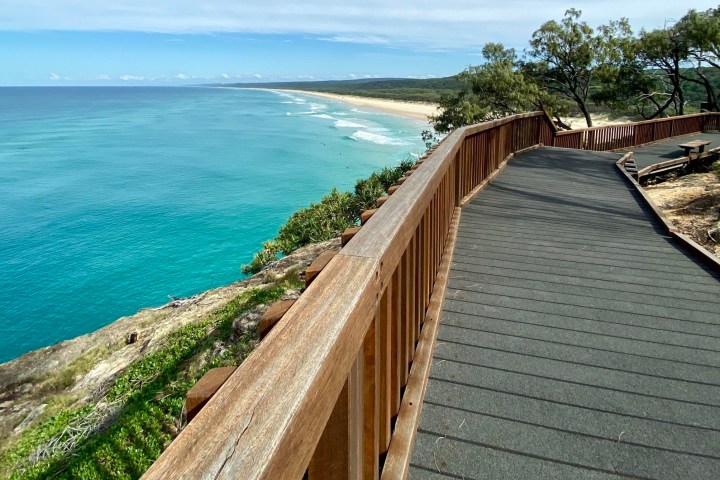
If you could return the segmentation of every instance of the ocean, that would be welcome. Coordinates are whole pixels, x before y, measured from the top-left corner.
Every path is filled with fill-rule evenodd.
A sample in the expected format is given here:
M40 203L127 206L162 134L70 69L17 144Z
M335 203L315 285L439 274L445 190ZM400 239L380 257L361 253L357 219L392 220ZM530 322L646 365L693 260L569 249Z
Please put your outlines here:
M350 191L356 179L422 151L421 133L424 123L307 95L268 91L222 88L96 87L28 88L0 87L0 363L29 351L95 330L142 308L168 303L170 297L185 297L244 278L240 269L264 241L273 237L292 212L317 200L334 186Z

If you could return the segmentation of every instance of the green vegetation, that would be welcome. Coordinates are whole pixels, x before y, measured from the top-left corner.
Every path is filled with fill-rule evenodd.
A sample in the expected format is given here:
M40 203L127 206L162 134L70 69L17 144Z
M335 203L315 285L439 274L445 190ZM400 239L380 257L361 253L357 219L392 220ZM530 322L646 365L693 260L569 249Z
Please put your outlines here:
M717 176L718 180L720 180L720 161L716 161L711 165L711 169L713 173Z
M183 327L169 335L161 349L132 364L114 383L100 403L63 410L25 432L2 456L2 474L14 479L57 478L97 479L102 478L139 478L179 432L185 394L208 369L219 366L236 365L242 362L258 342L254 331L233 339L232 322L242 313L257 305L269 303L277 299L289 288L298 288L303 286L296 273L267 286L247 291L201 321Z
M374 207L376 199L384 194L415 163L411 160L405 160L395 167L386 167L380 171L372 173L367 179L358 179L353 192L340 192L334 189L317 202L292 214L286 224L281 227L276 238L263 243L262 249L255 254L251 263L242 266L242 271L246 274L258 273L262 268L282 254L286 255L301 247L306 245L336 238L347 228L358 224L362 211Z
M612 81L615 76L616 65L626 56L631 42L631 31L627 19L599 26L595 31L585 22L580 21L581 11L572 8L565 13L565 17L559 22L552 20L545 23L531 35L529 56L533 61L526 64L525 69L546 92L574 102L586 120L588 127L592 126L588 103L592 83L602 78Z
M433 119L436 131L445 132L463 125L496 118L532 108L546 108L560 126L567 128L561 117L569 113L581 113L585 118L588 126L592 126L591 113L603 107L618 115L632 115L647 119L699 110L700 102L705 102L707 110L718 111L717 91L720 86L720 7L703 12L691 11L675 24L633 36L628 20L624 18L593 29L581 19L581 11L569 9L561 21L548 21L533 33L526 57L520 61L513 50L505 50L502 45L488 44L483 52L487 62L479 67L470 67L457 76L463 81L461 92L441 98L442 113ZM516 88L490 88L493 82L500 82ZM518 88L522 88L523 96L517 93Z

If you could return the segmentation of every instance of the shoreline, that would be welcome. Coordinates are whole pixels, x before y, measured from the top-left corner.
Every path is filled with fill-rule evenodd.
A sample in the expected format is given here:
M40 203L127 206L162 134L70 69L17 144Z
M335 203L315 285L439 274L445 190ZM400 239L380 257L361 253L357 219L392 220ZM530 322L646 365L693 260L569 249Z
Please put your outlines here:
M274 91L297 94L304 94L317 97L341 102L355 106L362 107L379 111L389 114L417 120L423 121L429 124L429 116L437 114L438 107L436 104L408 102L404 101L355 96L312 91L285 89L266 89Z

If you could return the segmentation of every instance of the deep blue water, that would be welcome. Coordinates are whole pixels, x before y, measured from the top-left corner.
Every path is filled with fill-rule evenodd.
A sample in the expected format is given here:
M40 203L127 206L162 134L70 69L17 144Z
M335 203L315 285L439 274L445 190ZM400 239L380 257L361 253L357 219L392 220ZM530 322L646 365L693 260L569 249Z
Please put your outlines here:
M422 123L312 97L257 90L194 88L0 88L0 363L28 351L92 331L141 308L166 303L169 296L187 296L243 278L240 269L265 240L271 238L292 212L318 199L332 187L351 189L355 179L420 151Z

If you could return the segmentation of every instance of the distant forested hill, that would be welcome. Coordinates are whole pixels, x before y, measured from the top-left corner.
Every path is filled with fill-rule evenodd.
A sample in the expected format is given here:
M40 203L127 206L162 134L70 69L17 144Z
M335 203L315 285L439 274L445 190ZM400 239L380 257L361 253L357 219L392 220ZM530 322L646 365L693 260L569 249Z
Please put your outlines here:
M245 83L239 84L224 84L224 86L243 87L288 89L313 91L378 98L409 101L437 103L442 94L453 94L462 89L462 84L454 77L431 79L370 79L335 81L258 83L252 84Z

